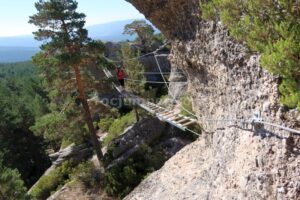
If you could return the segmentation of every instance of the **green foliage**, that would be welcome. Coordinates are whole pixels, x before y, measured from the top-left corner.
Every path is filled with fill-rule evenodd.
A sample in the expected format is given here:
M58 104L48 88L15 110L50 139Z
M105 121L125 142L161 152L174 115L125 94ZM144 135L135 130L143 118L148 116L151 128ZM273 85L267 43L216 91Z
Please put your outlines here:
M113 108L114 109L111 109L110 113L107 114L104 118L100 119L99 125L100 129L102 132L106 132L108 131L110 127L116 119L120 117L120 115L117 109Z
M113 122L109 128L108 133L108 134L104 140L104 145L106 145L113 139L121 134L126 128L135 123L135 119L136 120L134 111L131 111L131 112L117 119Z
M166 42L166 39L162 33L159 33L155 34L155 31L153 27L144 20L136 20L131 23L126 25L124 28L124 32L123 34L135 35L137 36L136 41L137 44L142 51L142 52L146 52L153 51ZM165 51L170 49L169 45L168 47L165 47Z
M30 128L37 136L42 136L49 145L48 147L56 151L61 147L62 142L64 142L63 146L75 142L76 144L83 141L87 132L83 125L85 125L81 110L82 108L77 106L75 101L77 93L74 87L74 83L69 80L72 75L69 67L62 64L58 58L51 56L45 56L46 52L42 52L33 57L33 61L38 67L43 78L45 87L48 89L50 102L49 107L50 111L43 116L37 119L35 125Z
M95 165L90 161L85 161L87 162L80 163L72 172L70 176L71 180L76 181L82 183L85 187L89 189L94 188L98 186L100 186L100 181L99 176L100 178L100 173L98 169L96 169Z
M47 130L48 135L42 135L47 139L54 140L60 137L58 133L64 133L64 141L72 141L80 142L77 136L83 138L88 126L94 148L97 153L98 157L101 157L101 150L96 139L96 134L90 114L89 106L87 100L87 96L92 92L92 88L95 87L94 80L88 68L89 67L98 65L102 60L105 46L101 41L92 41L88 36L88 31L84 28L85 24L85 14L77 12L78 3L74 0L66 0L62 1L58 0L40 0L35 5L37 13L31 16L29 22L39 28L34 33L35 39L46 42L41 47L41 52L35 56L34 63L40 67L42 75L44 75L51 99L51 114L43 118L37 125L37 133L40 130ZM80 102L76 107L75 101ZM63 113L64 117L57 113ZM59 115L59 119L53 119ZM58 127L63 127L63 129L58 129ZM84 109L84 113L80 112Z
M146 145L142 145L139 150L132 155L126 162L120 165L115 166L107 171L105 172L106 180L106 185L105 189L108 194L114 196L118 196L122 198L128 194L131 191L150 173L160 168L167 159L163 153L162 149L153 149ZM109 157L114 149L110 147L106 157ZM106 163L109 163L109 158L108 159Z
M100 120L99 125L101 131L105 132L109 130L109 128L113 123L115 119L111 117L108 116Z
M195 114L193 110L192 103L188 96L187 95L182 97L181 98L181 106L184 108L181 108L181 114L189 117L195 117L191 114Z
M94 164L90 161L86 161L79 164L75 167L70 161L66 161L60 166L55 169L47 175L42 177L37 184L33 189L30 195L31 195L32 199L37 200L43 200L47 198L54 192L58 190L62 187L67 183L76 182L82 183L86 188L94 188L100 185L100 181L99 176L100 178L99 170L97 170Z
M188 117L195 118L195 111L194 113L192 103L191 101L187 95L181 97L181 106L182 106L181 110L181 114ZM194 124L189 125L189 129L198 133L200 133L202 132L202 128L201 127L198 123L194 123ZM192 134L187 137L192 140L196 138L194 134Z
M29 127L35 123L35 119L48 111L48 99L45 92L42 88L40 79L33 74L25 75L22 70L16 69L14 76L8 76L4 79L0 79L0 146L1 150L5 149L3 157L3 162L6 167L18 169L27 187L33 184L48 166L50 161L46 156L44 151L45 143L38 137L34 136ZM20 66L17 64L12 64L12 66ZM23 67L23 64L19 65Z
M165 95L161 95L160 98L160 102L162 102L169 98L169 95L167 94Z
M139 63L139 61L135 59L130 59L140 55L139 54L139 53L136 55L129 44L128 43L124 43L121 49L122 53L123 65L125 66L126 70L126 74L129 80L126 83L126 88L130 91L135 94L142 94L144 91L145 78L144 75L144 67L143 65ZM136 82L132 80L137 80L140 82Z
M299 110L300 106L300 91L299 89L300 85L295 80L285 79L280 86L279 89L282 95L281 102L282 100L282 103L290 108L295 108L296 106Z
M35 75L37 71L32 62L27 61L27 62L8 63L5 63L1 64L0 62L0 78L5 78L19 76L30 76Z
M3 165L2 158L2 157L0 153L0 200L5 200L16 199L21 200L25 199L26 195L26 188L19 172L15 168L14 170L6 167Z
M154 41L159 43L160 44L164 44L166 42L166 38L165 37L162 33L157 33L159 34L155 34L153 37L153 39Z
M141 43L139 44L143 45L149 46L149 42L151 42L153 38L155 32L152 26L148 24L145 20L136 20L131 23L132 24L127 24L124 29L124 34L135 35L136 33L138 37L137 40ZM147 44L148 42L148 45Z
M57 132L57 130L59 130L64 126L62 125L66 122L66 118L64 114L56 112L52 112L52 113L47 114L42 117L38 119L34 126L31 127L31 130L37 134L35 135L43 136L48 142L62 138L62 136L60 132Z
M52 171L47 175L46 176L42 176L41 178L32 190L31 194L30 194L33 199L36 200L42 200L46 199L50 196L52 192L54 192L64 185L69 179L72 172L72 166L71 162L65 161L63 164Z
M46 94L41 87L40 80L35 77L29 77L16 77L8 78L1 80L0 78L0 101L1 105L0 122L0 127L7 129L13 129L21 128L28 129L31 124L33 124L35 116L39 116L43 113L47 112L47 101Z
M135 94L141 94L144 92L145 82L144 71L144 67L143 65L139 63L139 61L135 59L130 59L140 55L139 54L139 53L136 55L129 44L128 43L124 43L121 50L122 52L123 65L125 66L127 78L132 80L130 80L126 81L126 86L128 90ZM139 82L133 81L134 80L139 80Z
M87 135L87 131L84 125L84 121L80 115L80 110L73 108L69 108L69 110L65 113L54 111L39 118L37 120L34 126L31 127L31 129L35 134L35 135L43 137L44 139L49 145L48 147L56 151L60 149L60 147L65 146L72 143L80 144L86 139Z
M220 17L221 21L228 27L232 36L241 41L245 41L252 51L256 51L262 54L260 62L262 66L271 72L282 77L283 81L280 87L280 91L282 95L281 102L285 105L291 108L295 108L300 102L299 91L300 93L300 45L300 17L299 6L297 2L284 0L276 1L264 1L256 0L252 1L220 0L213 0L209 1L201 0L200 5L202 9L202 18L212 20Z
M87 36L87 30L83 28L85 24L85 14L76 12L78 4L76 1L72 0L59 1L57 0L50 0L46 1L38 1L35 5L38 13L30 17L29 23L39 27L38 31L34 32L35 38L38 40L48 40L47 45L42 46L42 50L48 50L54 48L62 50L58 56L58 58L63 60L69 63L74 63L78 62L80 52L69 52L71 46L79 45L89 40Z

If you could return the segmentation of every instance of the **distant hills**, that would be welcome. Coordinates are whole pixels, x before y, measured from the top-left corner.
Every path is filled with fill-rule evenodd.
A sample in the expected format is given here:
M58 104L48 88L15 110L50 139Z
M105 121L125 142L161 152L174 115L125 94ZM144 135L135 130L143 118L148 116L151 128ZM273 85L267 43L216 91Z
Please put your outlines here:
M25 35L25 36L6 37L0 37L0 47L39 47L41 43L35 40L33 36L29 35Z
M30 60L33 55L38 52L38 47L40 46L41 42L36 41L32 35L24 35L26 36L6 37L0 37L0 63L7 62L14 62ZM104 24L100 24L87 27L89 33L89 37L95 39L99 39L103 41L110 41L117 42L127 40L133 40L134 38L133 36L123 35L123 30L125 25L130 23L135 19L129 19L131 20L126 20L113 22Z
M88 26L87 28L89 33L89 37L93 38L94 39L99 39L103 41L110 41L117 42L127 40L132 40L136 37L132 36L126 35L123 34L125 25L129 24L130 23L135 20L125 20L123 21L118 21L110 23L94 25L92 26Z

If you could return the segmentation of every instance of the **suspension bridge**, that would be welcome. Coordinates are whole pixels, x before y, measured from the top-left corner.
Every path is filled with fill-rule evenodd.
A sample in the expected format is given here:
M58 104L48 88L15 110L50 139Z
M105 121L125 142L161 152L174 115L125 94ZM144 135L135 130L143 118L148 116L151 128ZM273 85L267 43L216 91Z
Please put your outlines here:
M146 56L153 55L155 59L159 72L149 72L154 74L158 74L162 77L163 81L143 81L145 82L165 84L168 90L169 94L172 98L174 102L179 103L181 109L188 113L192 117L185 116L181 114L172 110L169 110L158 105L147 101L137 96L132 94L124 89L123 87L113 84L115 88L122 96L126 98L134 105L136 105L149 112L153 114L162 121L164 121L184 131L188 131L200 136L200 134L188 128L192 124L198 123L198 118L196 115L180 104L175 98L170 91L167 80L164 75L167 73L163 72L157 57L168 56L168 54L157 54L157 52L164 48L168 43L166 43L155 51L145 54L141 56L128 59L127 60L139 59ZM263 121L258 112L255 112L252 118L247 120L241 119L200 119L199 121L220 122L228 123L229 122L239 122L245 124L250 124L254 126L259 124L278 128L295 134L300 135L300 131L280 125L274 123ZM114 77L108 69L104 68L103 71L106 77L109 79ZM142 80L135 80L127 78L128 81L135 81L137 82ZM113 61L107 58L111 62L119 63L122 61Z
M188 128L188 126L192 124L197 123L197 120L193 118L182 115L180 112L175 112L171 110L169 110L151 102L147 101L146 100L135 95L125 90L120 86L118 86L113 83L114 88L124 97L127 98L132 105L136 105L154 115L159 119L168 123L184 131L188 130L193 131ZM109 70L105 69L102 70L105 74L107 78L112 78L114 77Z

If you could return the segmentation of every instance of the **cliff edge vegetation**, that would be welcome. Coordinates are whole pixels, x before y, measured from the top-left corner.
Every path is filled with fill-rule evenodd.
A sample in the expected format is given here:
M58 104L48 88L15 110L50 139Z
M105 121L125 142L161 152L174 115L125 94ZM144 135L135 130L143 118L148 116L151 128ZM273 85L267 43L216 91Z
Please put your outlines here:
M261 66L272 73L281 77L281 82L279 89L281 95L281 103L290 108L296 107L300 110L300 29L300 7L298 1L288 1L284 0L276 1L262 1L258 0L250 1L245 1L229 0L225 1L219 0L205 1L207 0L201 0L200 5L202 13L202 18L206 20L221 20L227 27L232 36L239 41L244 41L252 52L256 52L261 54L260 62Z

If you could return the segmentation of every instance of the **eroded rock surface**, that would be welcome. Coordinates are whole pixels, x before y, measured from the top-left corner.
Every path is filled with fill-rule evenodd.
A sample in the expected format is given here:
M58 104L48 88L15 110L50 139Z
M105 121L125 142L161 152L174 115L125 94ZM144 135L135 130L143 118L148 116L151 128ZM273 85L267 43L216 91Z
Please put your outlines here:
M189 139L183 139L177 135L179 134L184 135L180 130L173 130L173 128L156 118L145 118L126 130L118 137L113 140L109 145L113 147L112 156L112 162L108 165L107 169L109 169L116 165L121 164L125 161L136 152L140 150L143 145L147 145L151 147L160 146L167 158L171 157L182 148L188 144L193 140Z
M231 119L250 120L255 112L260 112L263 120L300 130L300 113L295 110L287 110L279 104L278 79L259 66L259 55L252 55L243 44L237 42L231 38L226 28L219 22L207 22L200 19L199 0L127 0L145 15L172 43L172 51L169 57L172 67L183 70L187 77L188 83L188 92L192 98L194 110L205 131L210 133L212 137L204 137L187 147L167 162L163 169L152 175L131 194L125 199L297 199L300 195L299 167L300 167L299 149L300 143L298 135L269 126L253 128L250 124L243 124L237 121L226 122L209 120Z
M233 127L217 131L212 138L208 138L203 137L179 151L176 155L166 162L163 168L153 173L136 188L125 200L174 200L191 199L195 200L210 199L256 199L298 199L300 178L296 175L300 173L299 166L299 140L293 141L289 138L284 137L280 138L270 135L265 138L253 135L253 131L240 130Z

